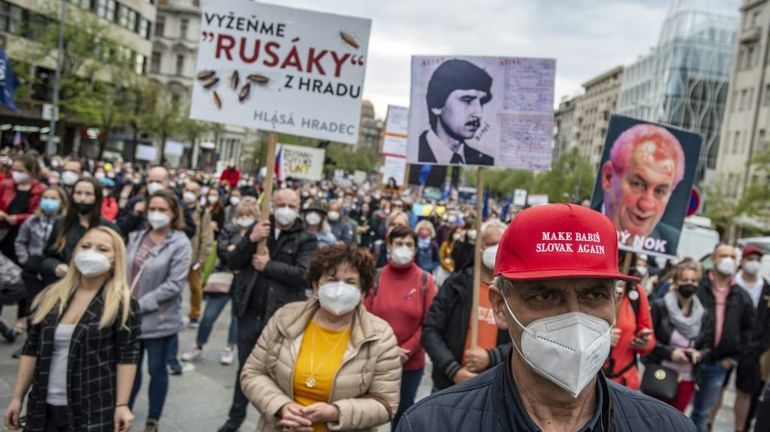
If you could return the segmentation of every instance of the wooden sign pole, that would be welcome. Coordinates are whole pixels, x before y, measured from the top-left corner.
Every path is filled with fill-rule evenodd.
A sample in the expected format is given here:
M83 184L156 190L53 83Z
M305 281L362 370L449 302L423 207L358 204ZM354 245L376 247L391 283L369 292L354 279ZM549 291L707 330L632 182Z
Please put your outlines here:
M265 162L266 166L266 175L262 187L262 199L260 209L260 222L269 221L270 209L270 204L273 190L274 172L275 157L277 137L276 132L269 132L267 145L268 145L266 158ZM265 238L257 244L257 255L265 255L268 253L267 248L267 240Z
M479 167L477 171L477 195L476 212L477 216L476 221L476 235L474 251L473 293L470 319L471 331L471 348L476 348L478 345L478 327L479 307L480 287L481 257L481 231L482 219L484 192L483 168Z

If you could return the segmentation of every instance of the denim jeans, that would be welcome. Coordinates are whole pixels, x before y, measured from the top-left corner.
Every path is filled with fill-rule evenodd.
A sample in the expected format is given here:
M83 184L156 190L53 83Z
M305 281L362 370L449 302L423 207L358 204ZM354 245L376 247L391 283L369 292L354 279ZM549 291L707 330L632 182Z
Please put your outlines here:
M149 391L149 400L148 419L160 420L160 419L168 390L169 378L168 370L166 366L168 355L172 342L178 335L174 334L169 336L147 339L141 339L141 352L136 375L130 398L129 405L132 409L138 393L141 388L142 380L142 366L145 352L147 353L148 371L150 376Z
M406 410L413 405L415 400L417 391L423 375L423 369L418 369L420 370L403 371L402 375L399 406L391 425L391 430L395 430L399 420Z
M245 419L249 402L241 390L240 379L240 374L245 363L252 351L264 327L264 320L256 317L245 316L237 319L237 337L238 359L238 369L236 374L235 381L233 400L229 414L228 424L237 429L242 424Z
M173 370L181 370L182 368L181 364L178 358L179 345L178 338L178 334L172 335L172 339L168 348L167 361L167 366Z
M212 294L207 296L205 307L202 318L200 321L196 341L197 345L202 347L207 343L216 321L231 298L228 294ZM237 327L236 318L234 314L234 308L231 307L231 314L227 342L228 346L233 346L237 344Z
M699 387L695 394L691 418L700 432L706 432L707 430L709 412L712 408L719 397L727 371L724 367L717 363L710 363L708 364L699 364L698 369L699 378L698 383Z

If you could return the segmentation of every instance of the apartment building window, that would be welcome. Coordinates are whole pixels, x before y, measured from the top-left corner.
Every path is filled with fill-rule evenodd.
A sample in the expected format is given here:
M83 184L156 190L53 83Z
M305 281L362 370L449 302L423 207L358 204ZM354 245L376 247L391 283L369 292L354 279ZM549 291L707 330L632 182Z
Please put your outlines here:
M165 16L161 15L158 15L157 18L155 25L155 35L159 37L163 37L164 36L165 24Z
M765 150L767 145L766 140L766 133L765 129L762 129L758 130L757 142L755 148L755 153L757 153L761 152Z
M739 111L743 111L744 110L746 106L746 102L747 94L748 93L747 89L743 89L741 92L741 96L740 103Z
M745 69L749 69L753 67L755 63L754 59L755 55L755 46L752 44L747 47L746 64L746 65Z
M114 21L115 7L115 0L98 0L97 7L97 15L102 18L110 21Z
M136 33L138 29L138 25L137 20L139 18L137 12L133 10L129 9L127 13L127 17L126 28Z
M735 89L732 93L730 103L730 109L732 112L736 111L737 107L737 99L738 91L736 90Z
M140 36L144 38L149 39L149 29L150 21L142 17L139 17L139 22L137 32Z
M180 38L183 39L187 39L187 36L189 24L189 19L184 18L186 19L181 19L180 28Z
M161 53L156 51L153 51L152 53L150 69L151 73L155 73L156 74L160 73L161 63Z
M738 149L740 142L740 131L735 131L734 137L732 150L732 154L736 154L738 153Z
M181 54L178 54L176 58L176 75L182 75L184 70L185 57Z
M129 16L130 9L123 4L117 3L117 10L118 12L116 16L116 21L119 26L126 28L129 19L128 14Z
M758 11L753 11L750 17L749 28L752 29L758 27L759 24L761 11L757 10Z
M134 61L135 67L135 72L138 74L143 75L146 73L146 69L147 57L141 54L137 53L136 53Z
M23 10L17 6L3 2L0 6L0 30L6 31L13 34L20 34L22 31L23 25Z

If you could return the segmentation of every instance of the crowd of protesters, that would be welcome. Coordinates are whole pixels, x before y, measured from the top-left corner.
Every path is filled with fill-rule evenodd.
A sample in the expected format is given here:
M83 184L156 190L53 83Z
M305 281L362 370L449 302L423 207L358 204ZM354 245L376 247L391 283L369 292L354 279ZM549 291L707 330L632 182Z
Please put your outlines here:
M518 345L507 315L499 309L507 288L497 278L507 226L519 216L494 209L483 214L454 197L428 201L411 192L386 191L371 183L289 181L263 197L259 178L230 164L221 174L117 162L99 162L24 154L0 156L0 307L16 305L16 322L0 322L0 335L10 343L25 339L14 355L20 359L17 382L4 425L31 431L130 431L145 364L149 375L146 432L161 431L164 402L171 396L169 374L182 374L181 362L199 362L210 345L218 347L220 363L233 366L235 384L229 413L222 413L221 432L239 431L251 403L261 414L258 430L370 430L390 422L392 430L418 430L400 420L420 422L417 408L411 410L429 358L433 393L448 389L511 362L512 355L527 358L530 347ZM689 258L667 263L640 254L620 261L634 263L625 275L635 281L614 289L614 315L609 332L610 351L599 374L634 391L644 391L689 416L699 432L709 431L732 373L736 376L735 431L766 430L770 405L767 358L770 345L770 284L759 275L762 249L721 244L714 248L710 270ZM677 375L675 392L666 398L647 382L645 371L661 368ZM227 340L210 341L213 326L229 304ZM178 335L187 327L197 332L193 347L180 347ZM552 292L521 300L530 305L550 304ZM479 310L472 315L474 277L480 277ZM476 242L481 252L480 274L473 275ZM270 215L259 212L263 201L270 200Z

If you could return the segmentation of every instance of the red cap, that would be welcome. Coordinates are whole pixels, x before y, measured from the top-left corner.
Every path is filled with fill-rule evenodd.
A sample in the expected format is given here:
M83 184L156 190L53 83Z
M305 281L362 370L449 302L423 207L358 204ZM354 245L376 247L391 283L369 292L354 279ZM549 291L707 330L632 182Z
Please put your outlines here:
M763 254L762 250L757 247L757 246L749 244L750 245L745 246L743 250L742 251L742 257L745 257L751 254L757 254L761 256L763 256Z
M603 214L582 206L569 204L550 204L526 209L518 214L503 235L498 246L495 268L495 274L514 280L569 278L587 278L618 279L639 282L639 278L619 273L618 262L618 243L616 229L610 220Z

